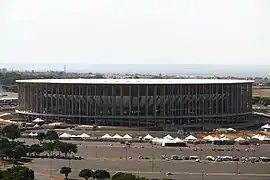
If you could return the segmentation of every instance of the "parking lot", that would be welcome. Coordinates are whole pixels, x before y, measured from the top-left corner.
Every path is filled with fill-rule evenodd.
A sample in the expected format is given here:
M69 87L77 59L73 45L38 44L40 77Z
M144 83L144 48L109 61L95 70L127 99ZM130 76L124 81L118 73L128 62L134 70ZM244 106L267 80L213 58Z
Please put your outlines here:
M125 148L126 146L117 142L114 143L104 142L67 141L78 144L79 152L75 155L82 156L85 160L71 160L70 163L72 170L72 177L77 178L79 171L84 168L94 169L104 169L112 172L122 171L133 172L137 174L143 174L148 177L157 177L166 176L166 172L171 172L173 176L181 177L194 174L194 176L198 176L198 173L206 174L206 176L210 178L216 174L225 176L239 173L243 176L244 174L254 176L254 179L269 179L269 177L265 175L270 174L270 163L262 162L251 163L251 162L244 163L235 161L215 162L205 160L205 156L234 156L239 158L252 156L261 157L263 156L270 157L270 145L251 146L235 146L233 151L227 151L233 149L233 146L203 145L190 145L190 147L181 148L182 150L176 147L167 147L155 146L145 143L140 144L138 143L132 144L129 148ZM33 169L38 173L49 174L55 175L57 178L59 175L59 169L63 166L69 166L69 160L47 159L35 159L26 165ZM195 160L170 160L171 155L176 155L180 157L187 156L198 156L203 158L202 162L195 162ZM26 142L33 143L33 140L29 139L25 139ZM166 160L161 158L165 155L169 158ZM246 151L251 148L255 149L255 151ZM212 149L220 149L220 151L215 151ZM146 159L139 159L140 156ZM201 147L202 151L199 150Z

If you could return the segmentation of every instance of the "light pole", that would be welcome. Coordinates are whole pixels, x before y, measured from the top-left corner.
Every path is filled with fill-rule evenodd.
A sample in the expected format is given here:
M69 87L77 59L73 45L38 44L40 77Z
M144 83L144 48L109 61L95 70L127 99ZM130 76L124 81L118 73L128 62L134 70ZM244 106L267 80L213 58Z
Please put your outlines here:
M201 170L201 174L202 172L201 176L201 180L204 180L204 170Z
M127 161L128 152L127 154L127 147L125 147L125 155Z
M236 175L240 174L239 173L239 163L240 162L236 161Z
M50 157L50 179L52 179L52 157Z
M96 147L96 158L98 158L97 145Z

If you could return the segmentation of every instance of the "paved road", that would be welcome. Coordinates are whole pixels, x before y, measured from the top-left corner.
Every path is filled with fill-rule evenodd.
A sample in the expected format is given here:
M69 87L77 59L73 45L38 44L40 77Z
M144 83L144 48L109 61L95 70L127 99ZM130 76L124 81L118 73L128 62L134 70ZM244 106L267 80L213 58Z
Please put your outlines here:
M227 179L234 180L269 180L270 178L270 174L248 174L242 175L240 174L238 175L230 173L209 173L205 174L201 173L183 173L177 172L179 173L173 173L173 175L165 175L164 173L154 172L127 172L130 173L140 176L150 178L156 178L161 179L165 177L176 180L225 180L229 180ZM59 175L54 175L50 176L49 174L41 173L36 173L36 178L39 180L46 180L50 178L51 176L51 180L63 180L63 177ZM76 174L71 174L70 178L77 178ZM114 174L116 172L110 171L111 174ZM122 171L120 172L124 172L126 171Z

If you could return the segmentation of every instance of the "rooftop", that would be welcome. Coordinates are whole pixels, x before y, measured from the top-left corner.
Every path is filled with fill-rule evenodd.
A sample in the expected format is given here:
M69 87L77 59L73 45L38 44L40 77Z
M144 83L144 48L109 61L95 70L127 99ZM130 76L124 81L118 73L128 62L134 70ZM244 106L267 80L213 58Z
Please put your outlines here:
M242 83L253 83L253 81L249 80L239 80L219 79L30 79L28 80L18 80L15 82L20 83L51 83L56 84L60 83L67 84L221 84Z

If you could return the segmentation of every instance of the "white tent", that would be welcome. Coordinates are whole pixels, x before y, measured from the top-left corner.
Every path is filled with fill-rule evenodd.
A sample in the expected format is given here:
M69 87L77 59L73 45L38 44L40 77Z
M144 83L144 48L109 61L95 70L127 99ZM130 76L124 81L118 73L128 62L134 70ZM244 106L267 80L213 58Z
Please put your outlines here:
M233 140L237 142L241 141L245 141L247 140L241 137L239 137Z
M221 139L216 136L214 137L213 137L209 140L212 141L219 141Z
M206 136L202 139L207 140L212 140L214 138L210 135Z
M175 144L176 143L182 143L185 142L181 139L177 137L173 140Z
M36 128L40 128L41 127L37 124L34 126L32 127Z
M229 139L225 136L220 139L222 141L229 141L231 139Z
M71 138L79 138L79 135L71 135Z
M122 136L118 135L120 134L115 134L113 137L113 139L122 139Z
M154 138L149 134L147 135L142 139L147 140L152 140Z
M89 138L90 136L88 134L84 133L80 135L77 137L84 138Z
M258 139L259 140L262 136L259 134L253 136L250 138L254 139Z
M262 141L270 141L270 138L269 138L264 135L260 137L259 140Z
M190 135L184 139L187 141L194 141L198 139L192 135Z
M34 137L38 135L39 134L35 133L32 132L27 135Z
M123 139L132 139L132 137L128 134L127 134L123 136Z
M43 122L45 121L39 118L35 118L37 119L33 120L34 123L38 123Z
M261 129L270 129L270 125L269 124L265 124L267 125L261 126Z
M169 134L162 139L164 139L173 140L174 138L170 135Z
M59 138L70 138L71 136L71 135L67 133L64 133L60 135Z
M108 135L110 134L106 134L101 137L103 139L112 139L112 136Z
M232 128L228 128L227 131L230 132L236 132L236 130Z
M175 143L174 140L168 139L163 139L161 145L163 146L167 146L165 145L170 143L171 145L171 143Z

